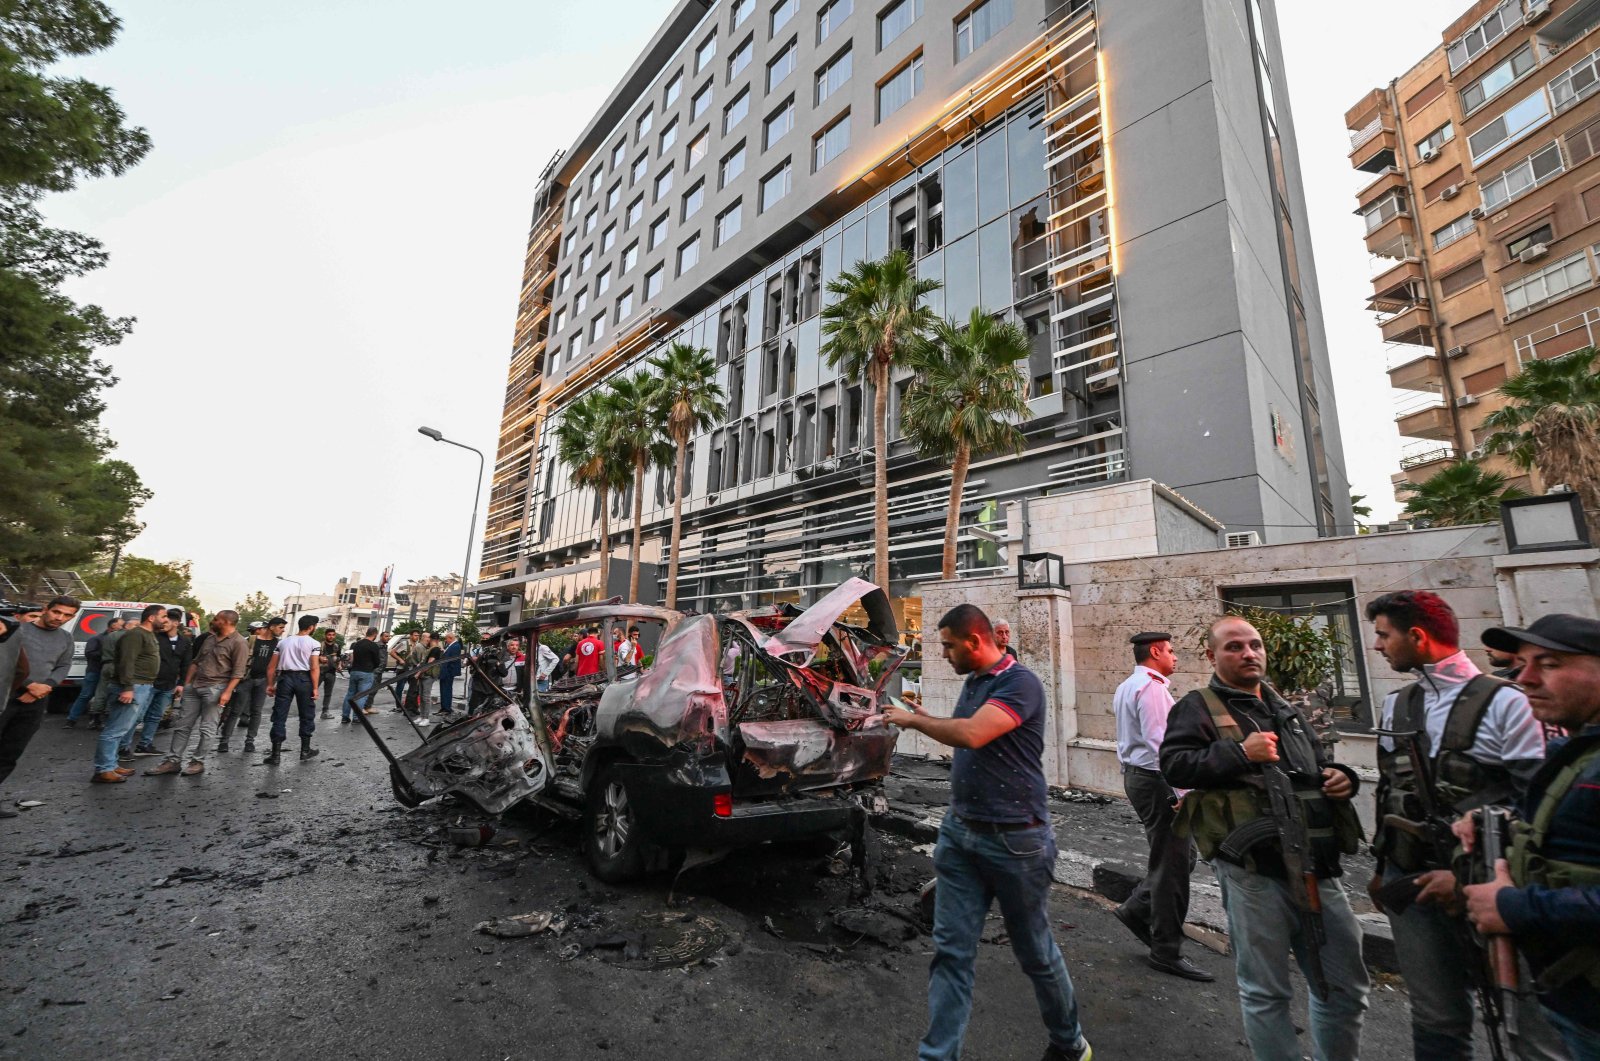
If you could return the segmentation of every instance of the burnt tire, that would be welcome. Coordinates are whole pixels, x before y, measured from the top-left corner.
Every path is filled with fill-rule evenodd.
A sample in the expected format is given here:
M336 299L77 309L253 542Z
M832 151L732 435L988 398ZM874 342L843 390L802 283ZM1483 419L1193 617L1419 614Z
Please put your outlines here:
M644 845L634 808L620 770L613 765L602 770L591 784L587 793L581 823L585 858L593 875L607 883L619 883L636 879L644 873Z
M398 767L391 764L390 769L391 788L396 799L403 807L414 808L420 805L424 801L415 792L400 771Z

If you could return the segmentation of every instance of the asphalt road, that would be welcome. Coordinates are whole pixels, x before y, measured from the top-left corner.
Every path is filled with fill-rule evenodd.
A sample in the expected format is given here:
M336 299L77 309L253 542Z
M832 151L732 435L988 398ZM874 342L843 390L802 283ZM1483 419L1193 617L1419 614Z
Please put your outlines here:
M88 785L93 734L50 716L2 795L45 803L0 826L0 1058L170 1058L214 1052L229 1058L453 1058L845 1059L912 1058L924 1023L928 936L914 928L917 887L932 874L926 851L884 836L872 900L852 900L852 882L824 846L763 848L624 888L601 885L586 874L571 825L537 812L509 814L487 847L456 849L443 835L448 825L480 821L461 807L400 808L391 797L381 755L359 727L319 722L319 759L268 768L234 750L198 778L138 776L125 786ZM1245 1058L1229 959L1192 945L1190 955L1220 978L1205 986L1154 974L1101 899L1058 887L1051 915L1078 989L1084 1025L1099 1058ZM1045 1043L1029 984L1015 966L997 918L980 956L978 995L965 1056L972 1061L1037 1058ZM1406 1003L1399 989L1375 989L1363 1053L1372 1058L1409 1055ZM526 913L552 913L553 926L526 938L502 939L477 930L479 923ZM401 717L372 716L397 749L415 741Z

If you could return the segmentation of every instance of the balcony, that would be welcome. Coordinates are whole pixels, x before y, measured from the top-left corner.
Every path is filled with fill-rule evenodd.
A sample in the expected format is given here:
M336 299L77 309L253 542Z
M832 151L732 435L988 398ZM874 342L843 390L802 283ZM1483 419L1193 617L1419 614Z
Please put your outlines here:
M1425 299L1399 309L1378 323L1384 342L1427 346L1432 344L1432 331L1434 323L1429 305Z
M1391 387L1398 389L1437 393L1442 391L1443 377L1439 357L1430 351L1420 357L1412 357L1389 367L1388 371Z
M1381 172L1376 178L1357 192L1358 212L1360 212L1384 195L1391 192L1404 193L1406 186L1405 178L1397 168L1389 167Z
M1553 358L1589 346L1600 345L1600 305L1581 312L1517 338L1514 343L1519 365L1532 360Z
M1396 148L1397 142L1395 133L1384 116L1380 115L1358 130L1354 130L1351 135L1352 149L1349 156L1353 167L1364 172L1379 173L1396 165L1397 159Z
M1420 260L1411 259L1398 262L1384 262L1388 267L1373 280L1373 301L1393 300L1414 291L1423 291L1424 273Z
M1403 452L1400 461L1400 466L1403 471L1409 472L1419 469L1427 469L1426 477L1438 470L1437 465L1456 462L1458 455L1454 447L1450 445L1434 445L1410 446Z
M1453 439L1454 435L1451 411L1441 400L1401 415L1396 420L1400 435L1404 437L1445 441Z

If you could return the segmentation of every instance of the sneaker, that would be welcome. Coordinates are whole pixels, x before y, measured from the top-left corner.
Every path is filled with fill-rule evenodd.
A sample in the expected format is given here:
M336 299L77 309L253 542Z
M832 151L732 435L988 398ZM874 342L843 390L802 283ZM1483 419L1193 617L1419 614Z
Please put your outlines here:
M432 723L428 718L423 718L415 720L415 724L419 726L430 726Z
M331 719L331 713L325 711L320 714L320 719L325 720Z
M91 720L90 727L91 730L102 730L105 721L101 718L97 717Z
M137 757L148 757L162 754L149 742L137 745L133 750L133 755Z
M120 750L118 754L118 761L124 763L130 763L135 761L135 756L131 750Z
M350 725L353 719L347 718L341 718L339 724L342 725Z
M1048 1046L1041 1061L1092 1061L1093 1054L1092 1049L1088 1041L1080 1036L1078 1048L1074 1049L1062 1049L1052 1044Z
M181 770L182 776L197 776L205 772L205 765L201 762L196 760L192 760Z
M217 744L215 749L218 754L228 753L230 749L228 742L222 741Z
M254 740L247 740L244 745L244 749L243 750L246 755L256 751L256 746Z
M69 729L74 729L77 725L77 720L69 718L65 721L64 728Z

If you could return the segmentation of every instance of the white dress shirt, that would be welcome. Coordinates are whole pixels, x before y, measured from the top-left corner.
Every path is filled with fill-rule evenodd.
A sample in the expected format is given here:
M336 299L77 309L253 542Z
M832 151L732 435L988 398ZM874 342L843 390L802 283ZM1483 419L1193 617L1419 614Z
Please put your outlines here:
M1517 761L1542 760L1545 754L1545 739L1542 727L1532 715L1526 696L1520 689L1508 685L1499 690L1488 705L1468 755L1484 764L1498 766ZM1469 681L1482 672L1463 652L1459 652L1434 664L1424 664L1418 677L1422 688L1429 757L1436 757L1439 753L1446 723L1456 700ZM1381 708L1378 729L1392 729L1398 691L1387 695ZM1394 751L1393 738L1379 737L1379 745L1386 751Z
M1159 750L1164 737L1168 716L1174 704L1167 678L1159 672L1140 664L1115 692L1113 703L1119 760L1124 766L1159 771Z

